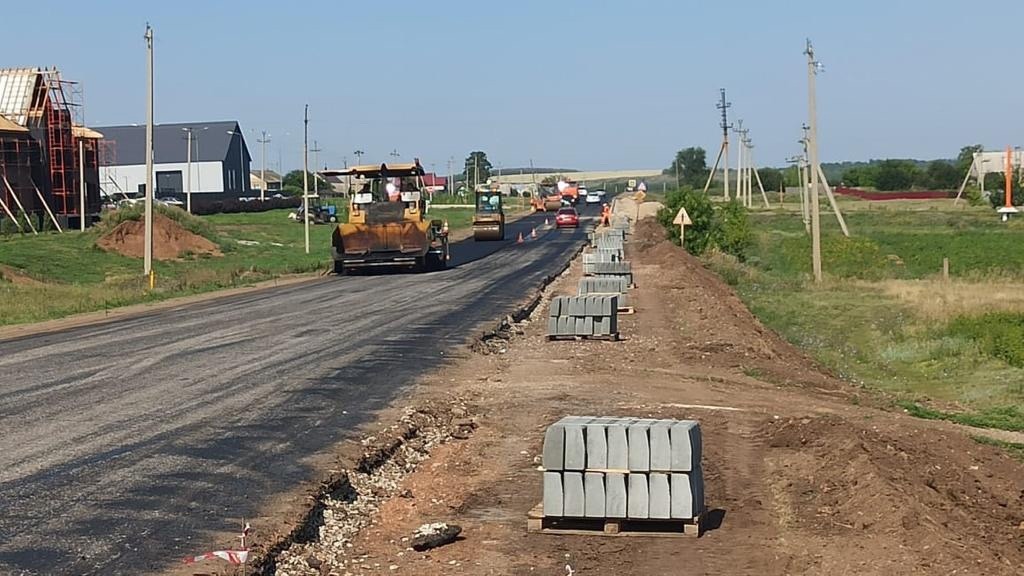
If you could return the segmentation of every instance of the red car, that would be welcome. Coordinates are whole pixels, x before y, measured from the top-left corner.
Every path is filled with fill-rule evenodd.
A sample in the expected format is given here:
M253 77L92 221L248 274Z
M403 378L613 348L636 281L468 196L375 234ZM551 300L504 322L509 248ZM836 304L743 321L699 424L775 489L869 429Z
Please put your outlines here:
M578 227L579 221L579 217L577 211L571 207L562 207L556 214L555 221L556 219L556 227L560 228L567 227Z

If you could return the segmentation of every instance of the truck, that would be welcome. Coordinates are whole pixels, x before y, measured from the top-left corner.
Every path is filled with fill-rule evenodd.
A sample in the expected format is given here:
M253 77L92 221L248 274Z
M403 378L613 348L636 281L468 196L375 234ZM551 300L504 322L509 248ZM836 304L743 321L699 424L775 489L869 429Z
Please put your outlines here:
M412 163L403 163L355 166L339 170L325 170L319 173L324 177L339 176L350 177L354 183L350 195L347 221L338 224L332 234L331 250L335 273L342 275L358 269L385 268L403 269L418 272L445 269L450 258L448 225L445 221L426 217L426 203L422 193L424 171L418 160Z

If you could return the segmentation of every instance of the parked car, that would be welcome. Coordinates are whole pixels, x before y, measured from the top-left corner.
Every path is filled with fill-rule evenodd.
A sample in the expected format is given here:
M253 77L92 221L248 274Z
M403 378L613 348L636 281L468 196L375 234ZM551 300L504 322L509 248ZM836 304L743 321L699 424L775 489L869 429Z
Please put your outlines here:
M579 217L577 211L571 207L565 207L558 210L555 219L557 228L570 227L578 227L579 223Z
M164 197L157 199L157 202L167 205L172 206L177 206L179 207L184 206L184 202L174 197Z
M595 191L587 194L585 198L586 204L598 204L602 202L602 196L597 192L599 191Z

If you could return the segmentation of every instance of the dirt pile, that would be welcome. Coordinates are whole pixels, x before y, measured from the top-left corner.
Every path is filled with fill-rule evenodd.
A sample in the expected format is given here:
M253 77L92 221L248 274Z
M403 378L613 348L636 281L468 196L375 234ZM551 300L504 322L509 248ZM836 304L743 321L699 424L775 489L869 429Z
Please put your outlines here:
M640 262L652 272L640 275L653 285L656 294L673 294L672 298L660 298L656 300L671 303L672 313L687 344L682 353L684 358L698 358L718 366L738 368L767 377L770 381L800 383L822 388L837 389L837 383L805 355L762 324L746 307L736 294L718 275L704 267L701 261L666 239L664 228L653 219L639 221L630 244Z
M153 256L158 260L169 260L176 259L186 254L204 254L216 256L222 255L217 245L205 238L186 229L175 221L160 214L153 214ZM129 220L121 223L98 239L96 243L100 248L126 256L136 258L144 258L144 222L140 220Z
M636 201L629 197L617 197L613 203L613 213L627 216L631 219L635 219L642 220L647 218L651 218L657 215L658 211L664 207L662 203L653 201L647 202L643 202L638 205Z
M769 425L769 460L773 475L773 491L784 500L794 527L817 535L844 539L848 544L831 566L817 566L824 569L840 567L846 555L851 565L871 572L895 569L892 554L864 555L872 541L886 541L919 553L902 555L921 574L940 569L945 573L955 573L954 567L988 566L989 573L1003 573L993 567L1005 565L1007 574L1024 564L1024 531L1021 523L1024 500L1024 481L1018 476L1019 464L1006 454L992 450L959 433L945 433L913 426L893 426L892 421L860 421L832 416L788 420ZM911 566L901 565L899 572L910 571Z
M5 281L17 286L38 286L44 284L28 275L20 269L5 265L0 265L0 281Z

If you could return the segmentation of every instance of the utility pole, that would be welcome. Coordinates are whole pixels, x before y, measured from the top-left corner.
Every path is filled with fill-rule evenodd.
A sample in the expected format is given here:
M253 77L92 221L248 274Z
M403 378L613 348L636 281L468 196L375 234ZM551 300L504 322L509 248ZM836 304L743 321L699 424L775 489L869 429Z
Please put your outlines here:
M453 165L454 157L450 156L447 163L448 172L447 191L449 195L454 195L455 191L454 190L453 169Z
M819 200L819 176L820 166L818 153L816 107L816 76L821 64L815 60L813 47L811 41L807 39L805 53L807 57L808 87L809 145L811 181L810 192L811 224L812 246L812 266L815 283L820 283L822 278Z
M186 127L181 129L186 132L187 148L187 164L186 191L186 211L191 214L192 177L192 127Z
M260 198L261 202L265 200L266 190L267 186L266 181L266 146L271 140L270 136L265 129L261 133L261 138L257 139L257 141L261 146L261 177Z
M308 104L306 104L304 110L304 130L303 153L303 212L305 245L305 253L309 254L310 250L309 231L309 206L308 183Z
M316 140L314 140L314 147L310 151L314 153L314 167L317 168L319 167L319 152L321 151ZM318 197L319 194L318 189L318 185L319 177L316 175L314 175L314 197Z
M479 185L479 155L474 152L474 184L473 193L475 193Z
M360 149L358 149L353 152L354 157L355 155L356 157L356 165L361 165L361 157L366 153Z
M145 37L147 48L147 110L145 151L146 157L145 213L144 250L144 273L148 277L150 289L154 288L154 279L152 266L153 252L153 202L154 198L153 181L153 131L154 127L153 110L153 102L154 98L153 89L153 30L147 23Z
M736 127L732 129L738 136L740 143L737 149L736 187L736 199L744 203L743 194L743 166L744 158L742 141L744 137L743 120L739 118L736 122ZM730 198L726 196L727 201Z
M79 137L79 163L80 197L81 212L80 213L80 231L84 231L86 227L87 209L87 199L85 178L84 145L84 139Z
M397 149L393 149L393 150L389 155L397 161L400 157L400 155L397 151Z
M809 125L802 124L803 136L800 141L803 149L802 160L800 166L800 170L802 202L802 217L805 227L806 232L810 235L810 202L809 193L810 189L809 180Z
M726 92L723 87L720 91L720 100L715 107L721 111L721 119L720 126L723 132L723 138L721 146L713 168L704 187L704 193L706 194L713 180L715 174L724 156L724 197L727 201L730 197L729 186L729 147L728 132L732 127L728 122L727 110L731 107L731 103L726 101Z

